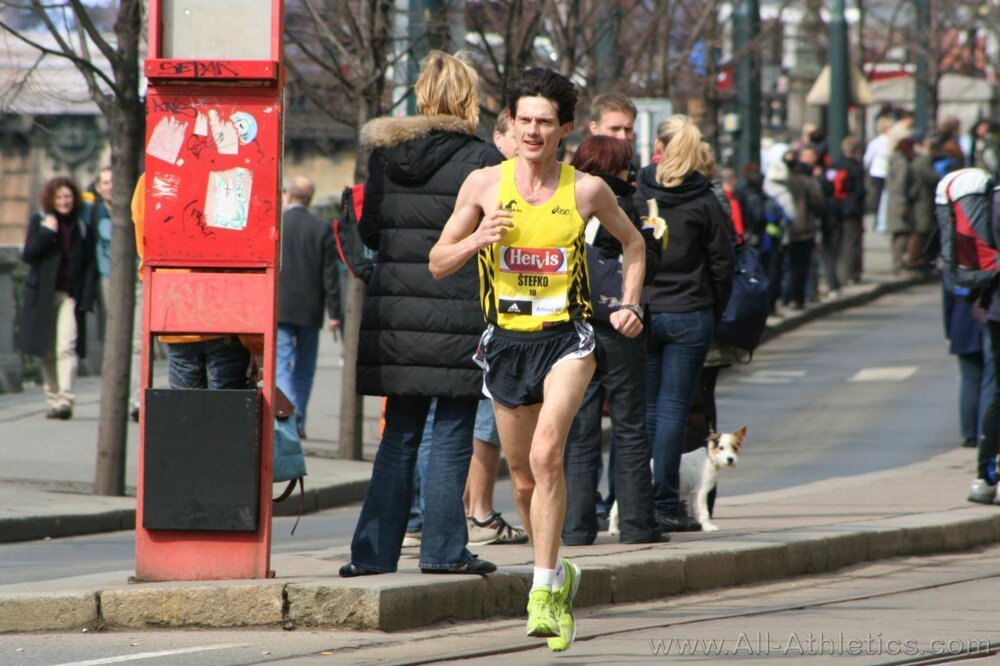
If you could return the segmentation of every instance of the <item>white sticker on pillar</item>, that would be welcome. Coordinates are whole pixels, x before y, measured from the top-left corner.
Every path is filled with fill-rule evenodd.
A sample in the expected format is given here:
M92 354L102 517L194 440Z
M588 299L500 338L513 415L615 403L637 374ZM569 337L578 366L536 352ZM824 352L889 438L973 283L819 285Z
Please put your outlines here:
M209 110L209 124L211 129L211 133L219 153L223 155L238 155L239 139L238 132L233 122L228 119L221 119L216 110Z
M185 140L187 130L189 123L179 121L172 117L163 117L153 130L146 148L146 153L151 156L165 161L171 164L175 163Z
M208 136L208 116L202 112L198 112L194 129L194 134L200 136Z
M252 191L252 172L242 168L235 168L222 172L210 172L208 178L208 187L206 195L205 222L207 226L226 229L242 230L247 226L249 207Z
M180 182L180 176L169 174L160 174L153 177L152 185L152 196L159 198L176 198L178 193L178 189Z

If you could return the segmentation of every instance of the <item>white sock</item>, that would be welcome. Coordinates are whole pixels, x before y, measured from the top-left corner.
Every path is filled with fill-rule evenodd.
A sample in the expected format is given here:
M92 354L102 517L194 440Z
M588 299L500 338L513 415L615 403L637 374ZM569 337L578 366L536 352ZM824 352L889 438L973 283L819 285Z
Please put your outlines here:
M565 583L566 575L562 559L558 558L555 570L554 571L554 578L552 588L554 590L562 588Z
M547 569L538 567L534 567L532 589L542 587L553 588L553 584L556 571L555 569Z

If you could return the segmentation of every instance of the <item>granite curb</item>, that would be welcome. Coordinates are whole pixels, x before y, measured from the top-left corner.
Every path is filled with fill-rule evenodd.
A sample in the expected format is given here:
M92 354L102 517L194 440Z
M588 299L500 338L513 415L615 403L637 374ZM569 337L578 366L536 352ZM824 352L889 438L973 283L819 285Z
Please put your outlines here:
M85 535L134 528L135 510L130 509L61 515L42 515L7 518L0 518L0 543ZM818 319L850 308L864 305L880 298L932 280L917 278L904 279L867 283L851 288L858 290L835 300L824 301L780 320L770 322L762 340L766 342ZM310 487L308 476L302 505L303 513L311 513L363 500L368 486L367 480ZM297 495L274 507L274 516L293 516L299 513L299 503ZM501 472L507 471L505 464Z
M509 566L488 577L458 576L435 577L411 573L350 579L327 575L280 580L161 583L109 587L105 589L0 595L0 632L57 631L91 629L298 627L398 631L415 629L450 620L475 620L522 616L531 576L530 566ZM576 606L582 607L646 601L681 594L831 572L860 563L906 556L959 552L1000 542L1000 513L988 507L970 507L948 511L901 515L868 521L732 535L611 554L581 555L573 559L584 571Z

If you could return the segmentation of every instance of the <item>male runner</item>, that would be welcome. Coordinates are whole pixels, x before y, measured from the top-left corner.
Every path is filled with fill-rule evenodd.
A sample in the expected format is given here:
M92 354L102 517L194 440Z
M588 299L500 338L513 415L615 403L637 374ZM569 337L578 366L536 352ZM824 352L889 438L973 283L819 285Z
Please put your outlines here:
M488 325L476 354L484 370L484 392L494 399L497 426L514 482L516 506L533 546L535 572L528 604L527 635L549 638L549 648L560 652L571 645L577 632L571 606L581 578L578 566L557 556L566 503L563 456L567 433L595 367L593 331L587 321L591 314L584 239L585 220L594 215L623 245L624 306L612 315L612 325L625 336L634 337L642 331L640 296L646 246L640 234L618 206L612 191L598 178L578 172L555 159L560 143L572 130L577 94L574 84L560 74L542 67L525 70L508 84L508 105L517 138L517 156L500 165L471 172L458 194L455 210L430 254L430 270L437 279L458 271L473 255L478 255L483 306Z

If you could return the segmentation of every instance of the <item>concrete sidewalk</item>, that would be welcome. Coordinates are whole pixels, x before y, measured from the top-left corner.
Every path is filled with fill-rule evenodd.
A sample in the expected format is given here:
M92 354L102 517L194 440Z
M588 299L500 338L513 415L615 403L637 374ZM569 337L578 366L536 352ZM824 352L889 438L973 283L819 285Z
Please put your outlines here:
M958 448L927 461L891 471L824 481L787 490L720 499L715 512L720 532L676 534L670 544L623 546L602 535L592 547L564 548L563 554L573 558L584 570L577 606L633 602L683 593L832 571L857 563L902 556L961 551L1000 541L1000 507L973 505L964 500L967 483L975 471L972 453ZM500 565L500 571L488 577L420 574L415 551L405 550L398 573L349 579L338 578L336 569L348 559L348 547L275 556L271 563L278 577L270 580L128 584L131 571L127 571L0 587L0 632L106 628L294 626L395 630L413 629L449 619L467 620L522 616L532 571L530 545L478 547L478 554Z
M41 387L28 387L22 394L0 394L0 542L8 542L60 537L133 528L134 522L134 497L104 497L91 495L95 473L97 424L101 385L99 378L81 378L78 383L75 415L71 421L51 421L43 418L46 407ZM306 511L312 511L357 501L363 497L371 471L369 462L336 460L341 380L340 345L326 335L321 338L320 354L308 422L309 439L304 444L308 459ZM869 233L866 237L865 259L866 283L844 288L839 299L826 301L769 321L766 341L815 319L842 309L859 306L881 296L911 286L915 281L898 279L889 274L888 244L885 237ZM380 399L368 397L364 399L364 459L373 460L379 434ZM134 495L136 475L135 468L138 426L130 421L126 457L126 483L129 495ZM297 512L297 500L278 505L277 516ZM166 385L161 372L156 372L156 385ZM155 369L166 370L162 361Z

